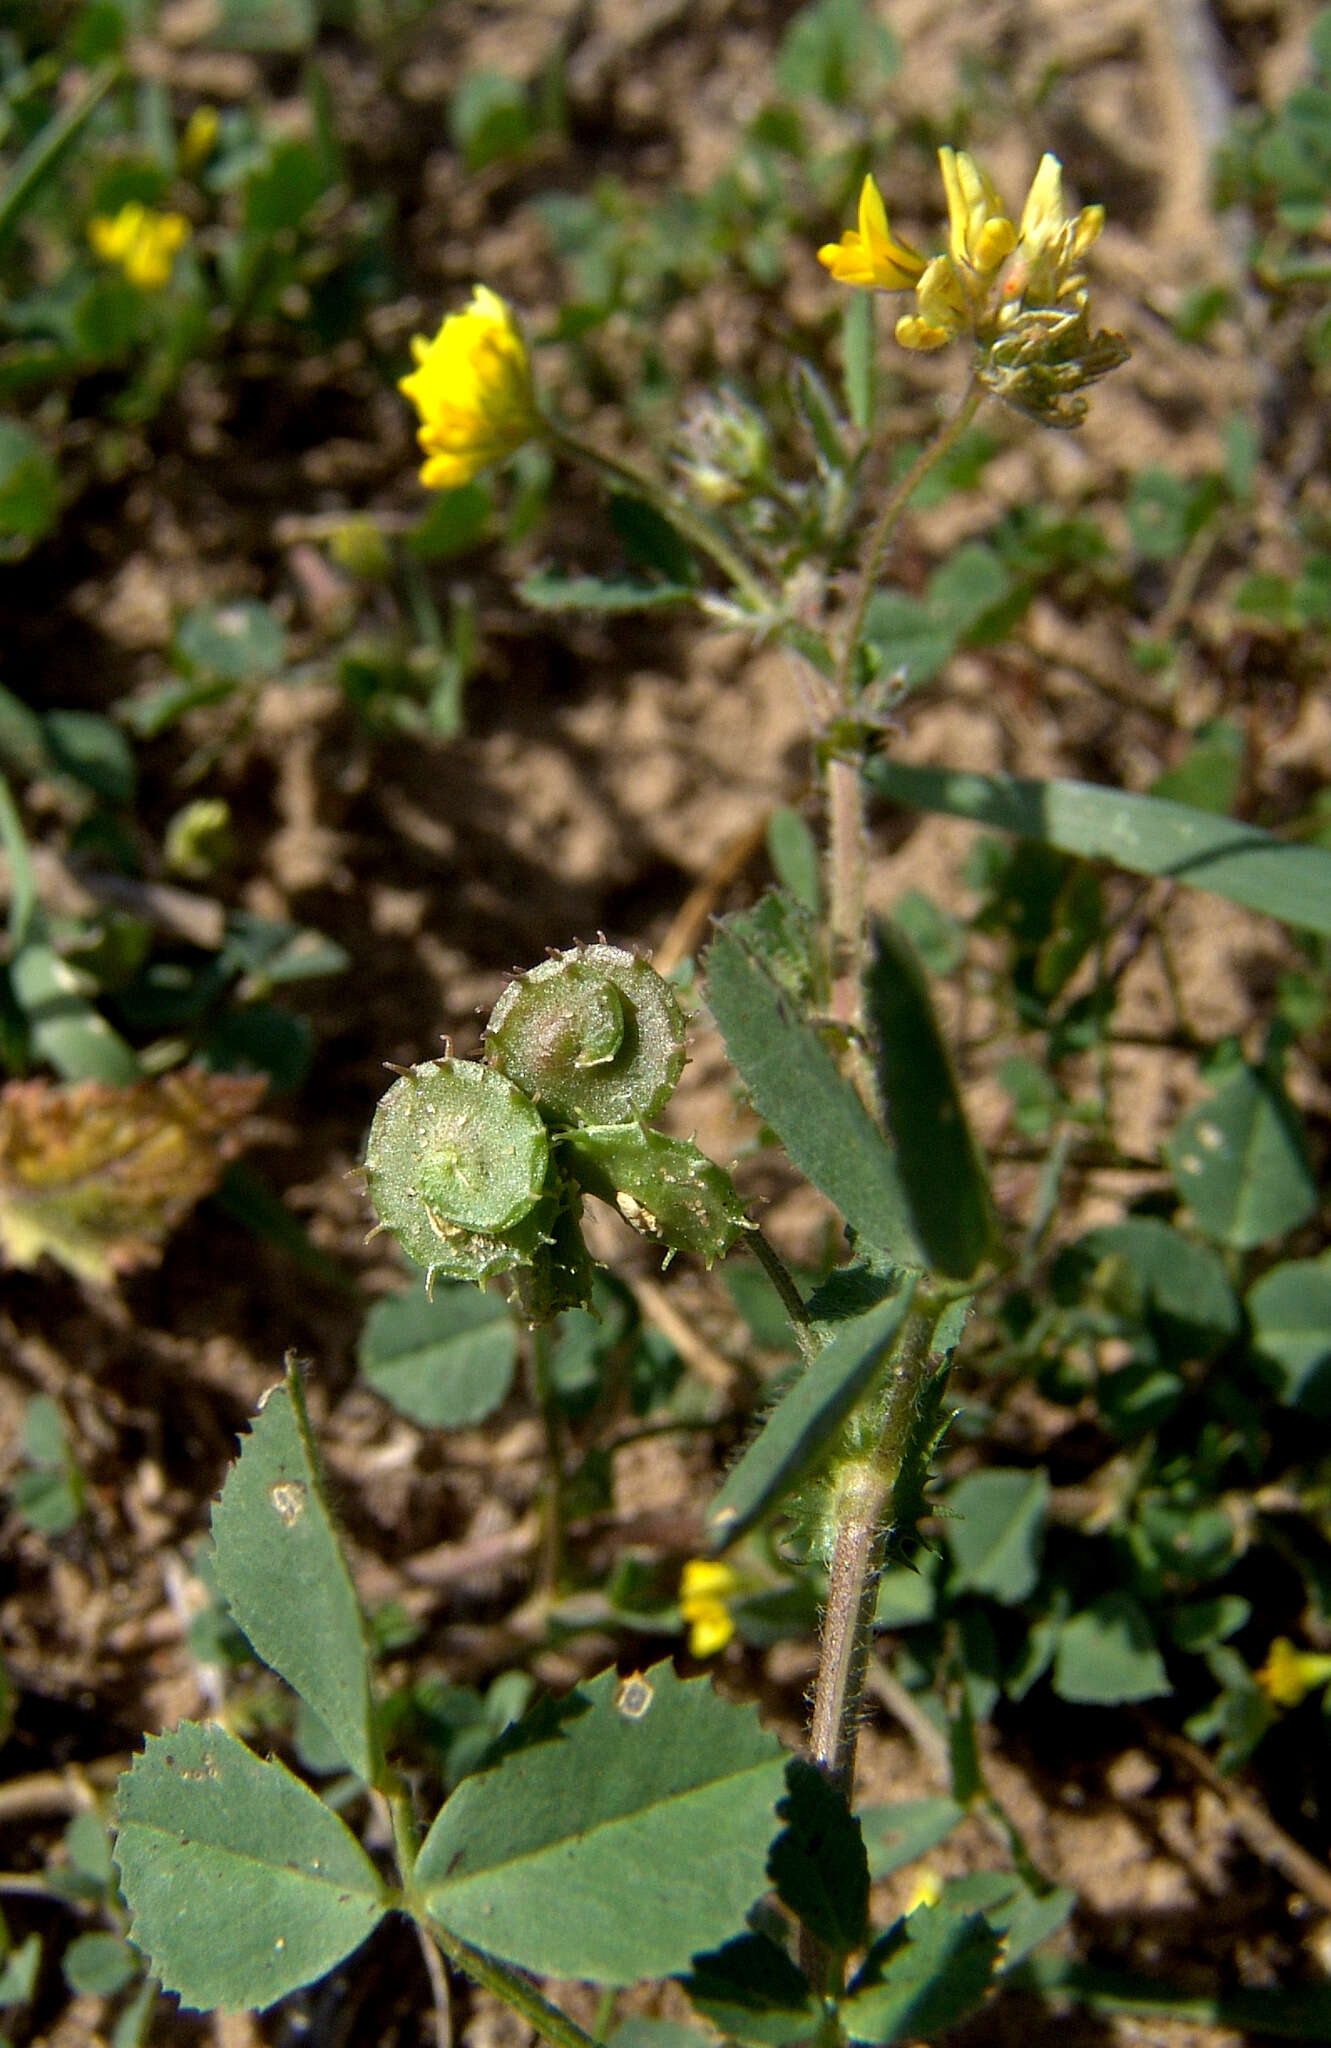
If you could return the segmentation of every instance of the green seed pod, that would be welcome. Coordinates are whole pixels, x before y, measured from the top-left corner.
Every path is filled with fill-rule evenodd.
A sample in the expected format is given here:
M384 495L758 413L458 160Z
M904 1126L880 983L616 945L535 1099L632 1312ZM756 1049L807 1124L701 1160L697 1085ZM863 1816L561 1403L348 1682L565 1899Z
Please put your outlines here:
M752 1229L730 1177L693 1144L634 1123L569 1131L559 1142L569 1170L589 1193L614 1206L637 1229L674 1251L688 1251L701 1255L708 1264L725 1254Z
M487 1034L486 1059L538 1103L550 1120L559 1124L616 1125L654 1116L673 1093L685 1061L684 1019L673 990L647 963L620 949L600 944L575 948L549 959L511 984L494 1009Z
M535 1105L499 1074L477 1062L447 1059L417 1066L392 1085L377 1107L367 1146L366 1172L370 1195L382 1223L428 1275L478 1282L530 1260L543 1240L554 1205L544 1194L550 1163L548 1131Z

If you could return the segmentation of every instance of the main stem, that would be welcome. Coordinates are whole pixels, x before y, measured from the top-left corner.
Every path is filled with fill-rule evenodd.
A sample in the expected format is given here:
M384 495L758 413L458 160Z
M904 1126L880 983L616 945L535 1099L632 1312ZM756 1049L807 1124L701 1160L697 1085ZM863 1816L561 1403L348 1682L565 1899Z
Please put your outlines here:
M895 1344L881 1413L878 1443L864 1458L853 1461L842 1474L836 1508L837 1528L829 1575L809 1741L810 1759L849 1794L854 1764L864 1678L871 1641L877 1577L912 1423L932 1367L931 1348L934 1319L929 1313L912 1312Z
M827 873L832 1015L855 1043L861 1037L865 925L865 881L867 865L867 832L860 755L831 751L826 762ZM856 670L869 606L880 579L887 552L912 495L934 466L954 447L973 420L985 396L984 388L973 375L957 406L888 495L871 532L840 651L832 688L836 716L852 717L858 692ZM867 1101L872 1089L858 1053L852 1058L852 1077Z

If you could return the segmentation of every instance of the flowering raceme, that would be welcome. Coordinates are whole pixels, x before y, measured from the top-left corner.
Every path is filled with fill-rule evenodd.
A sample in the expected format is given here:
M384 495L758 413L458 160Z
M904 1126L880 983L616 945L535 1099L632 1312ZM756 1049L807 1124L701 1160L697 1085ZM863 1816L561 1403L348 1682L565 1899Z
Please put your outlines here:
M1059 159L1043 155L1015 227L992 183L968 153L945 147L938 152L949 218L948 250L928 262L891 236L882 197L870 176L860 193L859 226L817 253L836 281L871 290L915 290L916 308L897 319L897 342L914 350L934 350L967 333L981 351L975 372L981 383L1021 411L1056 426L1079 425L1087 406L1079 390L1127 358L1127 348L1117 335L1091 331L1087 315L1087 281L1079 263L1104 226L1104 208L1092 205L1069 218L1064 207Z
M417 436L426 458L419 473L422 484L433 489L454 489L514 452L542 428L536 401L527 350L507 303L485 286L477 285L467 308L446 318L431 342L416 336L410 346L417 367L398 383L421 417Z
M178 212L157 212L136 201L127 202L114 216L95 215L87 227L88 241L95 254L106 261L119 264L129 282L144 291L163 290L169 280L176 256L191 236L189 221Z

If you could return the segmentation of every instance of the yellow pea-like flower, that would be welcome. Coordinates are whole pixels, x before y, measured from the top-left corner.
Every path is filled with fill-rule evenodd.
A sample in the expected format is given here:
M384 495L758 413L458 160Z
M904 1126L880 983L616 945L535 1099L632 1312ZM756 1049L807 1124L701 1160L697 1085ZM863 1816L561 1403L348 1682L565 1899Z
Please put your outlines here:
M158 212L137 201L128 202L113 216L97 215L90 221L87 232L93 252L107 262L118 264L130 283L145 291L162 290L169 281L176 256L190 238L190 224L184 215L174 212Z
M954 263L967 266L983 277L988 277L1001 265L1017 243L1017 233L992 182L967 152L941 147L938 153L949 217L949 246Z
M418 440L425 455L419 478L428 489L452 489L468 482L485 469L513 453L542 429L527 349L506 302L485 286L477 285L465 310L447 316L432 341L416 336L410 345L416 368L398 383L419 414Z
M895 328L896 339L902 346L921 351L936 350L968 328L973 321L973 307L953 259L947 255L940 255L927 266L916 287L917 313L900 317Z
M884 202L872 175L866 175L861 189L857 228L844 231L839 242L825 245L817 251L818 259L837 281L865 289L899 290L912 288L925 269L925 258L891 232Z
M1257 1684L1275 1706L1288 1707L1298 1705L1307 1694L1331 1681L1331 1655L1300 1650L1288 1638L1278 1637L1271 1645L1266 1662L1255 1674Z
M696 1659L706 1659L719 1653L734 1636L735 1626L729 1604L740 1588L740 1579L728 1565L716 1560L691 1559L683 1566L678 1602L681 1616L689 1629L689 1651Z

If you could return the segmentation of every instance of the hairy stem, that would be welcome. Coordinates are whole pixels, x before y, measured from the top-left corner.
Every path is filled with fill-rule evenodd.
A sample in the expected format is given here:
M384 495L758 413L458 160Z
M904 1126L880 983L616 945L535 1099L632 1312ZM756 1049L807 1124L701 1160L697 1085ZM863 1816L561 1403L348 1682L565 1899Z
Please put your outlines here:
M531 1332L531 1364L533 1388L541 1415L546 1447L547 1481L544 1508L544 1531L542 1577L544 1590L553 1597L563 1577L565 1546L565 1420L552 1377L549 1331L540 1326Z
M873 1087L858 1041L862 1033L866 874L868 858L867 823L859 754L832 750L825 763L825 795L827 822L826 870L832 1017L852 1038L850 1073L866 1104L873 1107ZM851 714L857 694L857 664L869 605L880 578L887 551L914 491L935 465L953 448L974 418L984 398L984 389L973 376L956 408L886 498L864 549L859 582L846 625L832 688L834 716Z
M888 495L874 525L862 559L859 584L843 638L835 681L838 703L848 710L857 693L854 685L855 667L869 605L880 576L886 553L913 493L938 462L954 447L973 420L985 396L984 388L973 375L957 406Z
M931 1350L934 1316L919 1312L909 1315L892 1355L880 1414L878 1444L845 1467L839 1479L834 1550L830 1563L809 1740L809 1759L850 1797L867 1664L870 1650L877 1581L913 1418L932 1367ZM806 1929L801 1936L801 1962L816 1988L829 1989L834 1959Z
M753 1228L747 1241L754 1255L762 1266L779 1297L789 1319L798 1344L806 1357L813 1355L819 1347L812 1335L811 1319L806 1305L789 1270L779 1254L760 1229Z
M685 500L677 496L648 471L629 460L605 450L551 421L545 422L553 448L560 453L595 470L609 484L627 489L647 502L701 553L711 560L752 608L765 615L771 612L774 600L758 575L724 533Z

